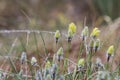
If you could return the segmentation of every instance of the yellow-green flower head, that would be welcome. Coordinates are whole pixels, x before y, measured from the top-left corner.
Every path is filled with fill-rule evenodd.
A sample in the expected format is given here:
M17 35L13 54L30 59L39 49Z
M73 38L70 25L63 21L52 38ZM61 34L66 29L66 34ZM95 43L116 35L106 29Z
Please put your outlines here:
M34 57L32 57L31 62L32 65L35 65L37 63L37 59Z
M97 39L94 44L94 47L99 47L100 45L100 41L101 40Z
M83 58L79 60L78 63L78 67L84 66L85 64L85 60Z
M81 36L88 36L89 35L89 31L88 26L85 26L83 30L82 31Z
M63 48L61 46L57 52L57 55L63 55Z
M50 68L51 66L51 65L50 61L47 61L45 65L45 68Z
M55 38L59 38L60 36L60 31L58 30L56 30L55 34Z
M76 25L74 23L70 23L69 26L69 30L71 30L73 34L76 32Z
M98 37L100 33L100 30L98 28L94 28L90 36L93 37Z
M108 54L112 55L114 52L114 46L112 45L108 48L107 53Z

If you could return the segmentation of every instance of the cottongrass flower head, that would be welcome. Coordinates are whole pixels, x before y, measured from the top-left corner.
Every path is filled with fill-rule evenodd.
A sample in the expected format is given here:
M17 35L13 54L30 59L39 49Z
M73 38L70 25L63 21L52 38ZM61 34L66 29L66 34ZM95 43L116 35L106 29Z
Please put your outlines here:
M93 38L95 38L99 36L100 32L101 31L97 28L94 28L90 36Z
M68 42L71 42L73 35L73 33L71 29L69 29L68 32Z
M88 38L89 32L88 26L85 26L81 33L81 36L83 41L86 40L87 36Z
M58 30L56 30L54 37L55 37L56 43L57 43L60 37L60 31Z
M63 59L63 53L64 55L63 48L61 46L57 52L57 60L59 61Z
M110 57L114 54L114 50L115 50L113 45L109 46L109 47L107 51L107 61L109 61Z
M94 41L95 40L91 39L89 45L89 50L91 54L92 54L94 46Z
M20 62L22 63L20 64L24 64L27 60L27 57L26 52L22 52Z
M100 46L100 39L96 39L98 40L95 40L94 45L94 52L97 52L99 50Z
M102 62L100 58L96 58L96 69L104 69L104 64L103 66Z
M74 23L70 23L69 25L68 34L68 42L71 42L72 38L76 32L76 25Z
M31 65L36 66L37 64L37 59L34 57L32 57L31 61Z
M82 57L78 62L78 68L79 70L83 68L85 64L85 61Z
M51 72L51 64L49 60L47 60L45 64L44 73L44 77L48 77L46 76L49 75ZM46 80L47 80L47 79L46 78Z
M71 30L73 34L76 32L76 26L73 22L69 24L69 30Z

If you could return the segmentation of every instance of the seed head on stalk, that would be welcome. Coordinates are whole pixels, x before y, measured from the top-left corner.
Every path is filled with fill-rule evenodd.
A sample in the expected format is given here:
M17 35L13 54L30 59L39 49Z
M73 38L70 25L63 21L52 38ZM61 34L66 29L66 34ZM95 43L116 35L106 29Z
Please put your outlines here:
M101 31L97 28L94 28L90 36L93 38L95 38L99 36L100 32Z
M58 30L56 30L54 37L55 37L56 43L58 43L60 36L60 31Z
M109 46L109 47L107 51L107 61L109 61L109 60L112 54L113 56L114 52L114 46L113 45Z
M72 38L76 32L76 25L74 23L70 23L69 25L68 34L68 42L71 42Z
M81 36L83 41L88 37L89 33L89 31L88 26L85 26L81 33Z
M31 62L32 65L35 66L37 65L37 59L34 57L32 57Z

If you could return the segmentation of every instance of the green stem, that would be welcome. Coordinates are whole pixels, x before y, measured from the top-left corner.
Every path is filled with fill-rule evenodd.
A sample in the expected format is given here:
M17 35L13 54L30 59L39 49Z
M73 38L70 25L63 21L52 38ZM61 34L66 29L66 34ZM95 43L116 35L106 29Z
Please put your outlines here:
M83 40L80 45L80 48L78 56L78 60L77 60L78 62L81 56L82 56L83 46L84 45Z
M40 32L41 39L42 39L45 51L45 55L46 57L48 53L45 43L42 33Z

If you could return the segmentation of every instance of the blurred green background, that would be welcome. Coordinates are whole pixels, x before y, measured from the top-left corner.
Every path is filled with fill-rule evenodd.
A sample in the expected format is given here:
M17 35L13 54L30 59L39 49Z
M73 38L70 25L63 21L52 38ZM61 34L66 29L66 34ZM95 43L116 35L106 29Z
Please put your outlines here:
M54 30L57 28L62 28L62 29L66 28L71 21L81 25L82 24L85 17L86 17L87 21L87 25L94 26L92 25L98 26L102 24L106 21L109 21L117 19L119 16L120 18L120 0L0 0L0 29L35 29L50 30ZM105 17L106 16L108 17Z

